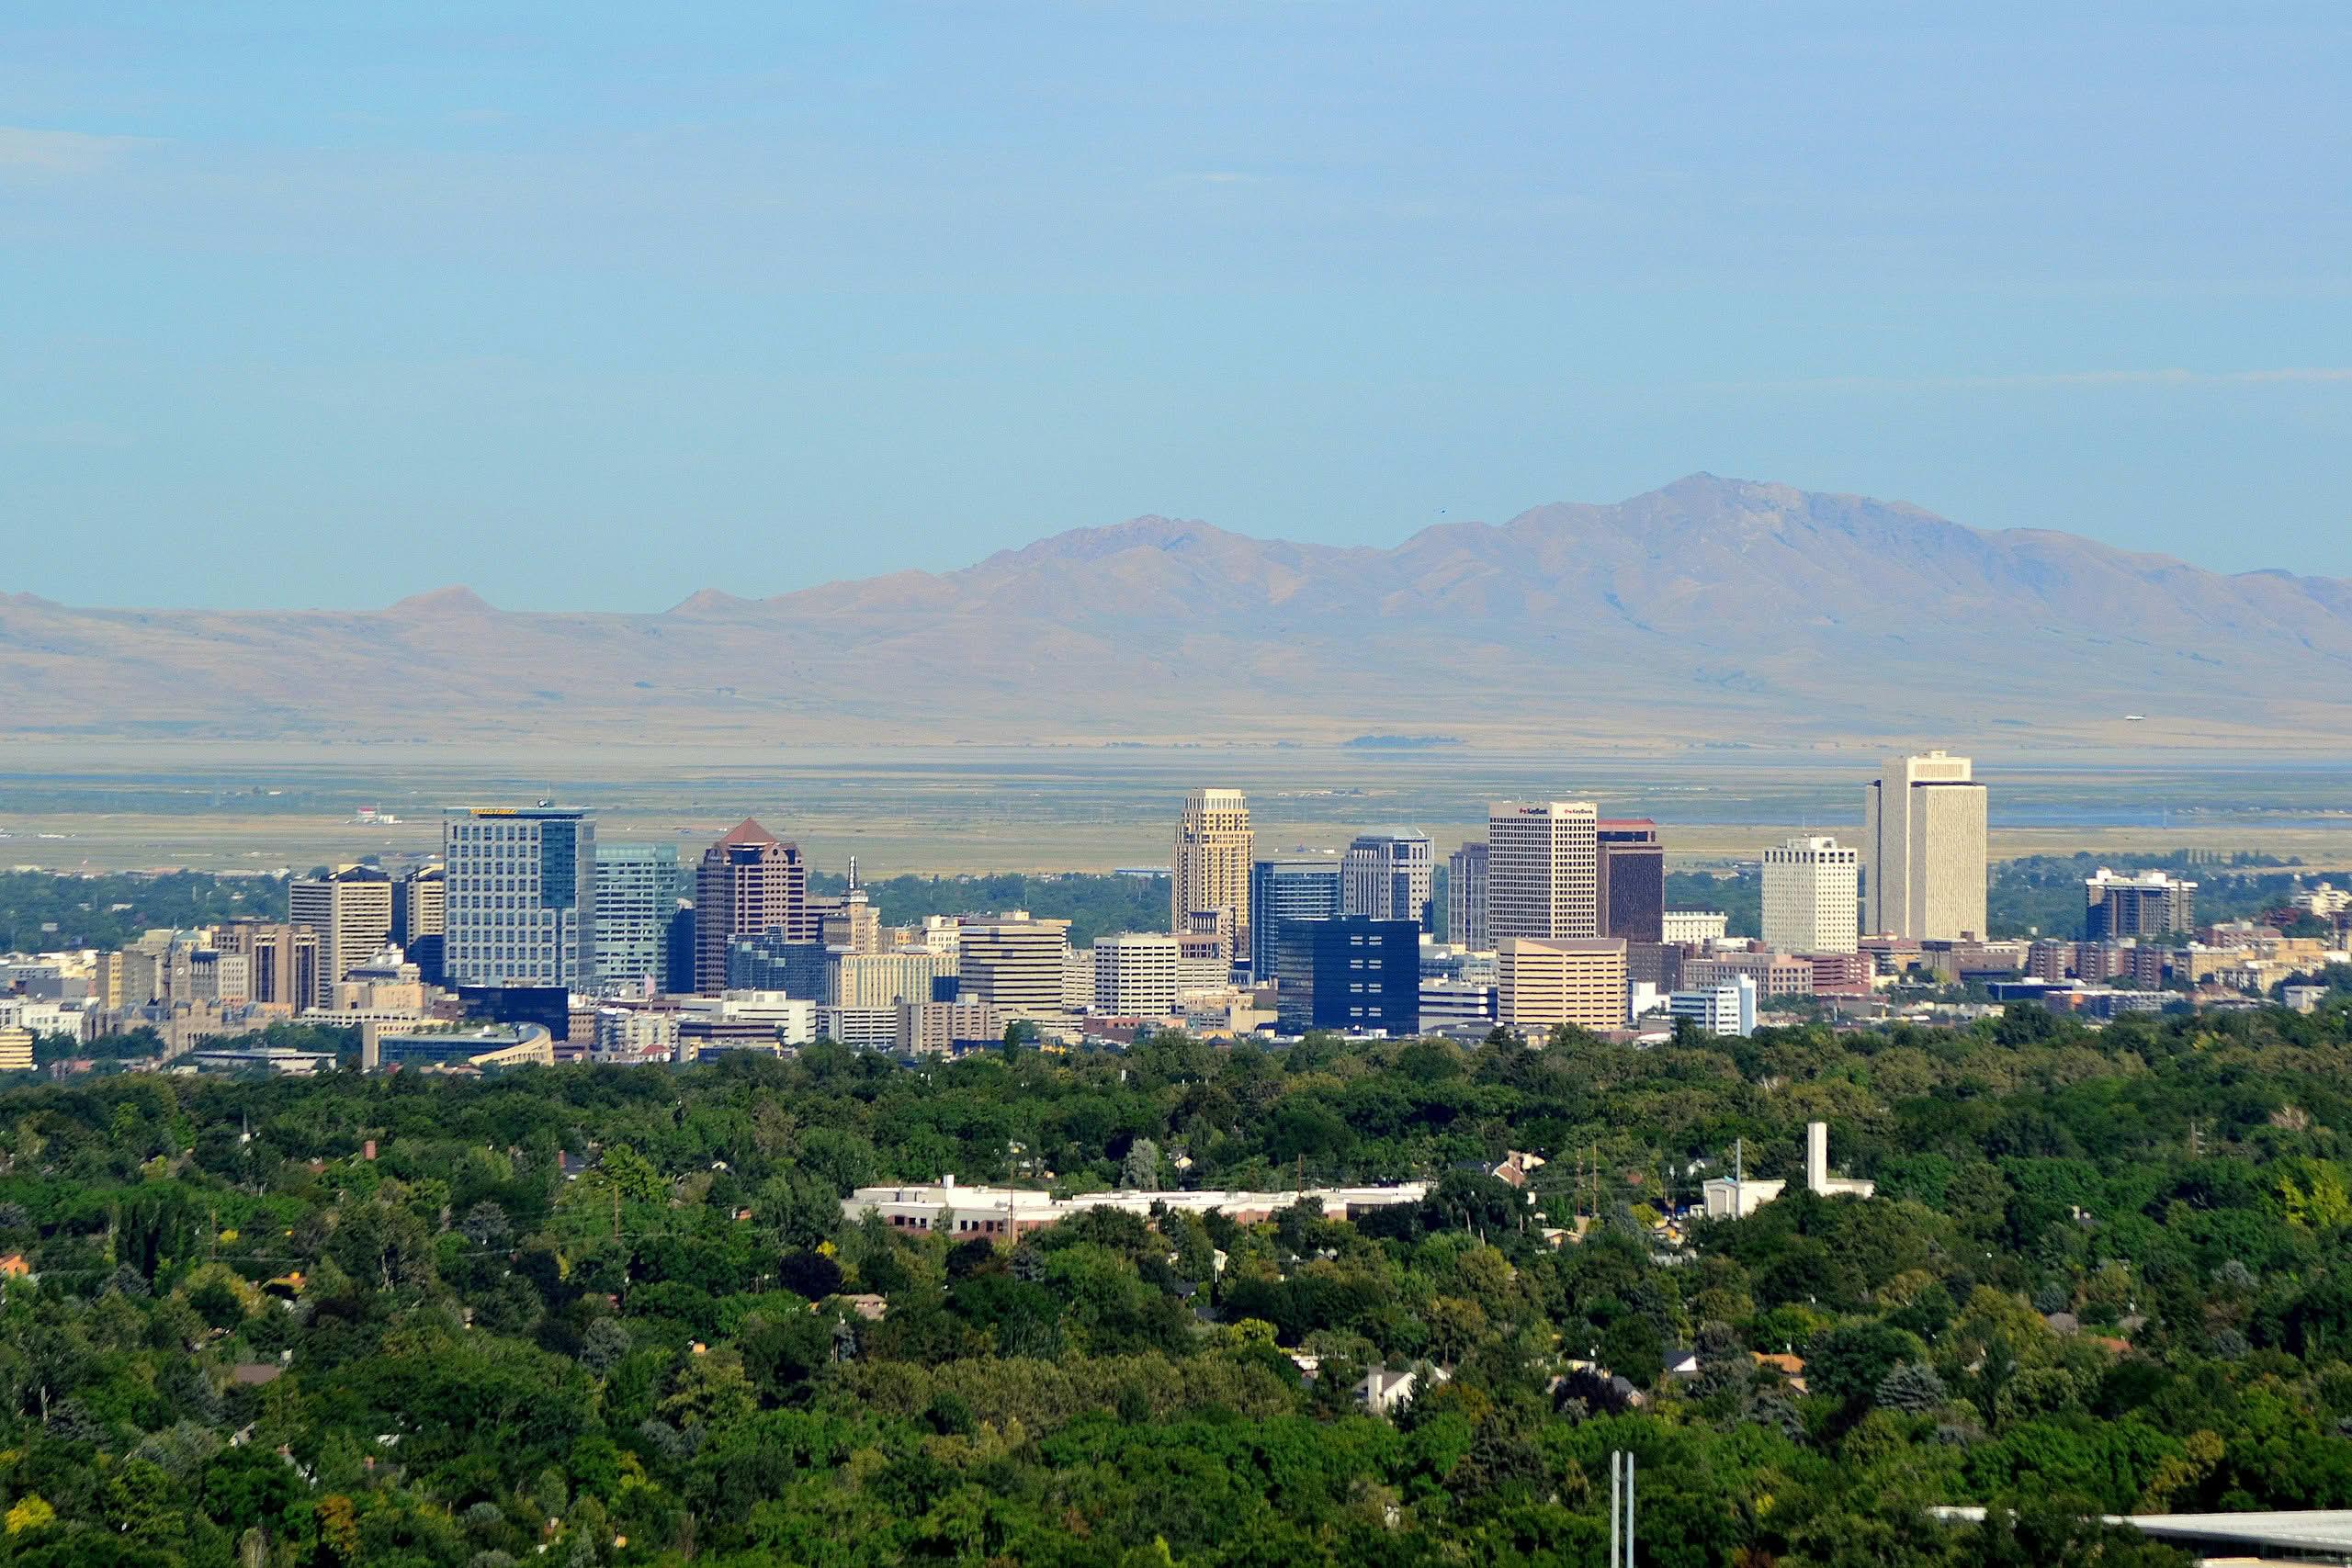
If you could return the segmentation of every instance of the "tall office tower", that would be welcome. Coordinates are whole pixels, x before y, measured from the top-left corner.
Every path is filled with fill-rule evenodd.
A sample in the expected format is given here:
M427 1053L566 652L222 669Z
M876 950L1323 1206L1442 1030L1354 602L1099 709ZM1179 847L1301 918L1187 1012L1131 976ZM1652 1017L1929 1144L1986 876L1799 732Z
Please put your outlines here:
M445 939L447 895L445 868L437 862L413 866L393 881L393 939L409 961L415 964L424 983L437 985L443 980L442 952Z
M1928 940L1984 935L1986 923L1987 797L1984 785L1973 781L1971 760L1935 750L1889 761L1883 776L1867 785L1861 864L1866 878L1864 922L1870 933Z
M441 936L446 931L446 872L442 864L430 863L410 868L392 882L392 941L404 949L412 948L422 938Z
M1317 920L1336 918L1342 910L1342 866L1331 858L1294 856L1254 860L1250 869L1248 950L1252 979L1262 982L1273 975L1279 924L1285 920Z
M1490 950L1487 930L1488 847L1485 842L1465 842L1448 858L1446 942L1454 945L1480 952Z
M1778 952L1803 954L1850 953L1859 951L1859 851L1839 844L1836 838L1799 836L1765 850L1762 858L1761 929L1764 944Z
M1496 944L1510 937L1589 939L1600 937L1597 810L1589 801L1556 801L1539 803L1496 803L1489 807L1487 936Z
M704 852L695 878L695 991L713 996L728 987L729 951L739 939L757 938L776 931L786 943L815 943L819 937L819 922L807 896L807 868L796 843L778 840L749 818Z
M2193 930L2196 882L2176 879L2158 870L2120 875L2102 866L2086 882L2086 939L2096 942L2120 937L2169 934Z
M1498 943L1498 1021L1501 1026L1524 1032L1544 1032L1563 1024L1584 1029L1617 1029L1626 1024L1628 1009L1627 943L1622 939L1539 939L1505 937Z
M296 1011L317 1006L322 990L319 933L308 926L252 920L232 921L220 933L227 945L248 961L248 998L257 1003L282 1005Z
M1342 860L1342 913L1380 920L1410 919L1425 931L1432 929L1431 894L1433 876L1433 849L1426 834L1409 833L1366 833L1356 837Z
M1289 921L1281 926L1275 953L1277 1027L1283 1033L1303 1033L1311 1029L1406 1035L1418 1029L1419 1002L1419 926L1409 919L1383 920L1346 916L1317 921Z
M668 916L664 974L662 977L662 991L673 995L693 994L698 953L696 949L695 914L692 899L681 899Z
M667 975L669 928L679 899L688 889L689 876L673 842L599 842L595 852L595 912L594 979L597 989L616 993L663 983Z
M1253 841L1246 797L1239 790L1203 789L1191 792L1186 797L1177 836L1171 869L1170 931L1186 931L1193 912L1215 909L1230 911L1237 951L1250 951L1250 879Z
M1069 920L1032 919L1020 910L1002 915L970 918L959 923L958 1001L987 1003L1000 1018L1006 1020L1057 1021L1065 1017L1064 976Z
M1665 874L1662 838L1655 821L1645 818L1600 820L1596 825L1600 935L1652 944L1662 940Z
M390 939L393 927L393 884L390 874L371 865L345 865L322 878L297 878L288 890L288 921L318 931L320 951L319 988L308 1005L324 1007L332 1000L332 986L356 966L378 954Z
M533 807L455 809L445 816L443 835L447 889L443 972L456 986L552 989L588 987L594 976L596 847L594 818L589 812L543 804Z
M1167 933L1126 932L1100 936L1093 945L1091 1007L1097 1013L1118 1016L1159 1017L1173 1011L1179 992L1180 938Z

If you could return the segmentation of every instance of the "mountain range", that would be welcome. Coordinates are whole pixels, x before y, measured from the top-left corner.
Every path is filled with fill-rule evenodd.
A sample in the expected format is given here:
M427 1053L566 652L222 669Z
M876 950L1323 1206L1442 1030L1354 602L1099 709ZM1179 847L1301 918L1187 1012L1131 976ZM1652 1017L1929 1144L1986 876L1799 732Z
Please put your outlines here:
M1322 743L1371 736L1447 737L1479 745L1807 743L2013 731L2030 743L2335 743L2352 728L2352 581L2263 571L2227 575L2049 530L1976 530L1905 504L1697 475L1614 505L1543 505L1501 524L1442 524L1387 549L1265 540L1159 516L1062 533L944 574L911 570L752 600L708 589L660 614L506 612L458 587L363 613L70 608L27 593L0 594L0 735L596 740L831 743L1233 739Z

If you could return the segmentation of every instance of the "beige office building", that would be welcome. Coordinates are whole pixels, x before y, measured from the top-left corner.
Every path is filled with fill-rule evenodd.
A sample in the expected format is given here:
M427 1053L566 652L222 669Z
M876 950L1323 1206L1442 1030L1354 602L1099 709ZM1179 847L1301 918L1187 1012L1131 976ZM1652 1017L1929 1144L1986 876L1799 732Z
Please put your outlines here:
M1795 837L1762 852L1761 940L1774 951L1801 954L1853 953L1859 949L1859 851L1839 844L1835 837Z
M927 1002L933 999L934 981L958 974L958 959L954 952L916 951L888 953L831 952L829 956L831 1005L846 1009L888 1009L902 1001Z
M1236 789L1201 789L1186 795L1172 860L1170 931L1181 932L1193 930L1191 916L1201 911L1222 911L1228 917L1233 953L1250 953L1250 883L1253 852L1253 838L1246 795Z
M1599 938L1599 857L1596 806L1588 800L1495 804L1488 810L1486 938L1496 944L1509 938L1583 939Z
M984 917L963 921L959 927L958 1001L988 1005L998 1019L1056 1021L1065 1019L1064 976L1069 923L1069 919L1037 919L1017 911L1001 917Z
M1617 1029L1626 1025L1628 1006L1627 946L1623 939L1544 939L1510 937L1498 942L1498 1021L1500 1025L1536 1037L1562 1024L1588 1030Z
M34 1053L35 1039L30 1030L20 1027L0 1028L0 1072L30 1071L35 1066Z
M1889 761L1883 776L1867 786L1860 867L1866 878L1863 922L1869 933L1922 940L1951 940L1984 934L1986 924L1987 803L1985 787L1973 779L1972 761L1934 750Z
M1180 988L1180 939L1172 934L1127 932L1102 936L1092 947L1092 1011L1114 1016L1160 1017L1173 1011Z
M447 876L444 867L435 862L412 869L392 884L393 940L405 950L413 947L421 940L446 934Z
M247 959L250 1000L298 1011L319 1005L321 995L332 992L332 983L321 981L320 933L306 925L242 920L230 923L220 933L225 944Z
M393 928L393 883L389 874L369 865L345 865L322 879L300 878L289 885L288 923L307 927L319 933L319 992L307 1005L324 1006L331 1001L333 985L356 966L375 957L390 940Z
M958 1042L988 1042L1001 1036L1002 1021L986 1003L901 1002L896 1010L895 1048L900 1055L926 1055L948 1053Z

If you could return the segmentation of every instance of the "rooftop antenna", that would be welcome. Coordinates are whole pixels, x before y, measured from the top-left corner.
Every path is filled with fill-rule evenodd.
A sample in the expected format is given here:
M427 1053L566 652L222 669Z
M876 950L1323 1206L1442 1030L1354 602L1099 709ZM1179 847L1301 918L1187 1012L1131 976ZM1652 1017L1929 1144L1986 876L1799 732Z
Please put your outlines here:
M854 891L858 886L857 857L853 852L848 858L846 877L848 890Z

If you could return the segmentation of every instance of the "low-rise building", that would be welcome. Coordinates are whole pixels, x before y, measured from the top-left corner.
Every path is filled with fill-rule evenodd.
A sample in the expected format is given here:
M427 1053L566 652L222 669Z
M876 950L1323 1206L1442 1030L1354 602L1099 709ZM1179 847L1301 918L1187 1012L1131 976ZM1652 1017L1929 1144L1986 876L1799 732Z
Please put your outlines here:
M1667 1014L1674 1020L1689 1019L1699 1030L1716 1036L1751 1037L1757 1025L1758 987L1753 976L1741 974L1710 987L1677 990L1668 997Z
M395 1029L372 1024L362 1027L362 1070L400 1069L467 1073L527 1066L552 1066L555 1060L552 1032L536 1024L517 1024Z
M1670 908L1663 911L1660 941L1666 944L1702 946L1726 936L1728 917L1724 911Z
M1400 1204L1418 1204L1427 1197L1427 1183L1309 1189L1279 1192L1215 1190L1125 1190L1055 1198L1051 1193L1025 1189L961 1186L951 1174L935 1183L863 1186L841 1202L843 1216L854 1224L870 1212L896 1229L921 1234L944 1234L955 1239L1013 1237L1091 1210L1108 1209L1148 1218L1157 1211L1204 1213L1215 1211L1240 1224L1259 1223L1302 1201L1317 1203L1327 1219L1353 1221L1366 1213Z

